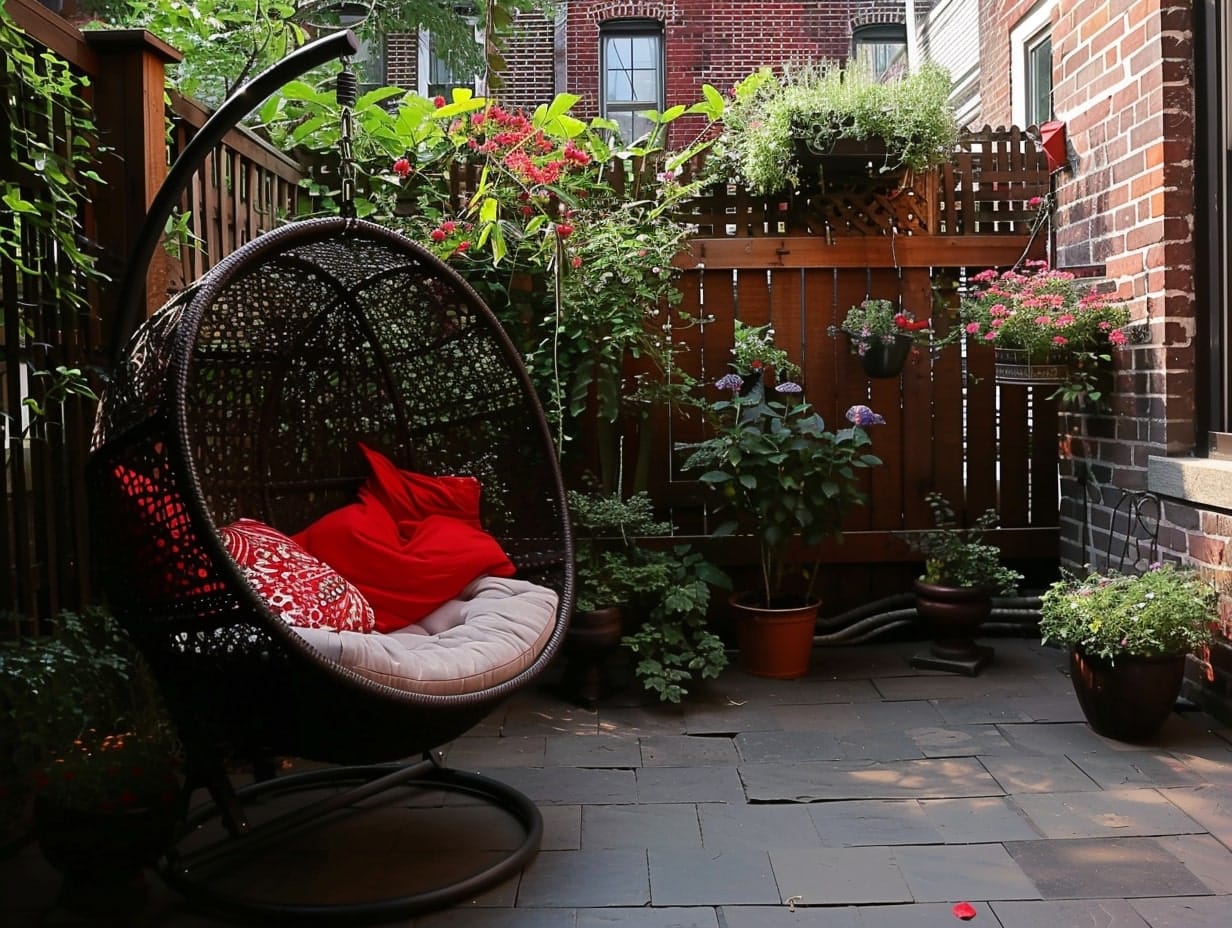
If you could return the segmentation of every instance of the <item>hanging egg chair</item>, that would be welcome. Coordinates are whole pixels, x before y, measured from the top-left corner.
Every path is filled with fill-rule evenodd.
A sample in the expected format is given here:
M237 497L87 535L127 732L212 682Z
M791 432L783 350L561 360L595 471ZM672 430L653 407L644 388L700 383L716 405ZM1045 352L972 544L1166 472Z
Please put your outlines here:
M96 551L110 606L149 661L184 745L189 786L208 786L213 802L188 815L188 828L218 817L231 835L215 848L169 854L162 872L173 887L218 909L246 916L383 919L451 904L515 873L536 853L542 831L540 814L524 796L493 780L444 768L435 753L540 674L561 644L572 604L572 545L561 479L549 428L516 349L483 301L450 267L394 230L345 216L290 223L256 238L228 256L138 327L119 355L100 404L87 474ZM523 827L524 841L498 863L449 886L346 905L298 904L219 895L201 874L240 848L245 854L378 791L418 783L480 797L509 812ZM504 568L470 578L481 566L450 534L442 544L452 560L416 577L388 569L376 579L404 599L455 574L466 587L422 621L392 634L291 622L354 598L357 591L285 538L303 540L345 511L379 497L381 476L399 487L474 491L467 531L498 544ZM290 76L355 50L354 36L344 31L313 42L257 78L222 106L172 168L152 208L121 296L120 327L135 310L149 256L186 179L227 130ZM249 823L247 805L273 791L343 783L356 790L258 827ZM283 756L333 765L236 789L228 773L245 764L262 773ZM238 534L252 524L277 538L271 550L301 558L270 572L270 551L251 559L252 536ZM358 535L333 537L334 549L364 567L372 558Z

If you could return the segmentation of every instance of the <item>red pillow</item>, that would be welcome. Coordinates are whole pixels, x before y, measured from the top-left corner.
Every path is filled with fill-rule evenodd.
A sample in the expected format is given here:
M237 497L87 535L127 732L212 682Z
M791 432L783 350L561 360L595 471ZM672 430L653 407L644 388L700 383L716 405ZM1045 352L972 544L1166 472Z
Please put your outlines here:
M497 541L479 526L480 483L473 477L434 477L401 470L381 454L361 445L373 472L359 492L359 501L329 513L293 537L307 550L354 583L374 609L376 630L386 633L419 621L444 603L457 597L467 585L480 576L512 577L516 570Z
M261 597L289 624L309 628L331 628L337 631L371 632L374 627L374 612L359 590L327 565L311 555L292 539L272 527L255 520L242 518L219 530L225 548Z

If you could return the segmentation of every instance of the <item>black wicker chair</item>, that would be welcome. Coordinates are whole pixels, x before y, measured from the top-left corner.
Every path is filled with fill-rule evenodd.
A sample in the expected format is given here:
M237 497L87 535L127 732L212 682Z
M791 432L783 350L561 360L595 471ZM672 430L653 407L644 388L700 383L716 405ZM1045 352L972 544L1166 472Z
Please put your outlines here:
M216 804L189 816L190 826L220 815L234 837L198 856L171 854L163 873L173 886L216 907L249 915L385 918L449 904L515 872L537 851L543 823L525 797L488 779L444 769L432 751L462 734L543 670L562 642L572 602L572 546L561 480L548 427L516 349L474 291L446 265L408 239L372 223L337 217L294 223L264 234L222 261L136 330L101 399L88 475L97 556L111 607L144 652L161 686L185 747L190 783L209 786ZM292 534L328 511L351 501L368 470L357 443L381 450L401 467L429 474L470 474L481 481L484 525L503 545L522 576L559 593L555 627L532 663L511 679L478 691L446 695L418 695L373 682L325 658L302 639L259 597L224 548L218 529L244 515ZM313 816L336 810L371 792L410 782L487 797L524 825L526 841L506 859L471 878L437 890L341 907L222 898L199 879L203 861L285 835ZM328 782L359 782L361 791L250 830L243 807L258 792ZM344 765L233 790L226 771L284 756Z

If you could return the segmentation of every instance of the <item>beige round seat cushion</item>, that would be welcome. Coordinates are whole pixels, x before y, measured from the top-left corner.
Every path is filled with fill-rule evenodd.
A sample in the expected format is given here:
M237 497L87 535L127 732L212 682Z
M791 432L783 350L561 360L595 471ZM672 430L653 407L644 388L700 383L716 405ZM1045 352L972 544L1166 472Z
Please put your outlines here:
M417 623L390 633L364 633L317 628L294 627L294 631L327 658L370 680L404 691L437 695L455 695L478 691L506 681L530 666L549 640L555 624L558 596L553 590L514 578L482 577L469 584L459 597L445 604Z

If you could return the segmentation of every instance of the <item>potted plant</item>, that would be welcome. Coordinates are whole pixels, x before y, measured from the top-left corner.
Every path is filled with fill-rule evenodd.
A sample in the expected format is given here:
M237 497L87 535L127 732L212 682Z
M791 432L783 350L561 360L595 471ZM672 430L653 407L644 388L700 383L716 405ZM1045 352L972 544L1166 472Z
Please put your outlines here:
M909 547L925 555L924 572L914 583L917 611L929 627L932 639L929 653L913 656L912 666L976 675L993 657L993 648L976 644L974 637L979 627L991 612L993 595L1011 595L1023 578L1020 573L1002 564L1000 549L984 540L986 533L997 526L999 519L995 510L989 508L968 527L960 526L950 503L943 494L935 491L925 496L933 517L935 528L906 537Z
M858 471L880 465L881 460L867 450L871 441L864 427L885 421L866 406L854 406L846 413L851 426L832 431L801 397L802 387L789 379L767 386L774 373L797 370L774 344L769 326L749 327L736 323L733 371L714 384L726 397L710 404L712 435L703 441L676 446L688 452L682 468L701 472L700 481L717 492L720 506L731 514L714 532L721 536L743 529L753 534L759 544L761 581L757 589L732 597L737 612L742 666L746 671L763 676L792 677L807 673L818 606L814 591L820 564L820 544L826 537L839 536L844 517L852 506L865 502ZM797 558L792 545L814 553L805 589L792 589L787 583L787 566Z
M1145 741L1156 733L1172 711L1183 680L1186 655L1210 642L1216 614L1216 590L1194 570L1171 564L1152 563L1141 575L1091 572L1084 577L1067 576L1051 585L1042 598L1040 629L1043 642L1064 645L1071 649L1071 680L1089 726L1099 734L1127 742Z
M53 635L7 642L0 649L0 759L6 781L19 785L31 801L33 832L46 858L65 875L65 899L70 905L94 908L126 905L143 894L142 867L153 864L170 843L182 809L177 745L150 674L129 639L110 616L98 609L79 614L65 613L58 617Z
M959 130L949 98L951 86L947 71L930 62L915 72L882 81L856 65L822 64L784 67L779 75L765 67L737 84L723 118L724 129L720 139L722 155L732 173L754 194L766 195L826 182L837 174L878 178L903 169L920 171L949 161L956 146Z
M996 377L1000 383L1057 384L1056 396L1069 403L1084 398L1099 401L1095 378L1101 366L1112 360L1108 349L1124 345L1128 340L1124 327L1130 319L1125 305L1076 278L1074 274L1049 268L1046 262L1027 262L1022 271L1011 269L1000 273L991 268L972 276L975 289L961 300L960 314L964 331L972 342L993 347L997 353Z
M850 307L842 323L831 334L840 332L848 337L853 353L858 355L862 368L869 377L882 378L898 376L912 349L918 345L929 343L931 334L930 321L916 319L910 311L898 308L890 300L870 298Z

